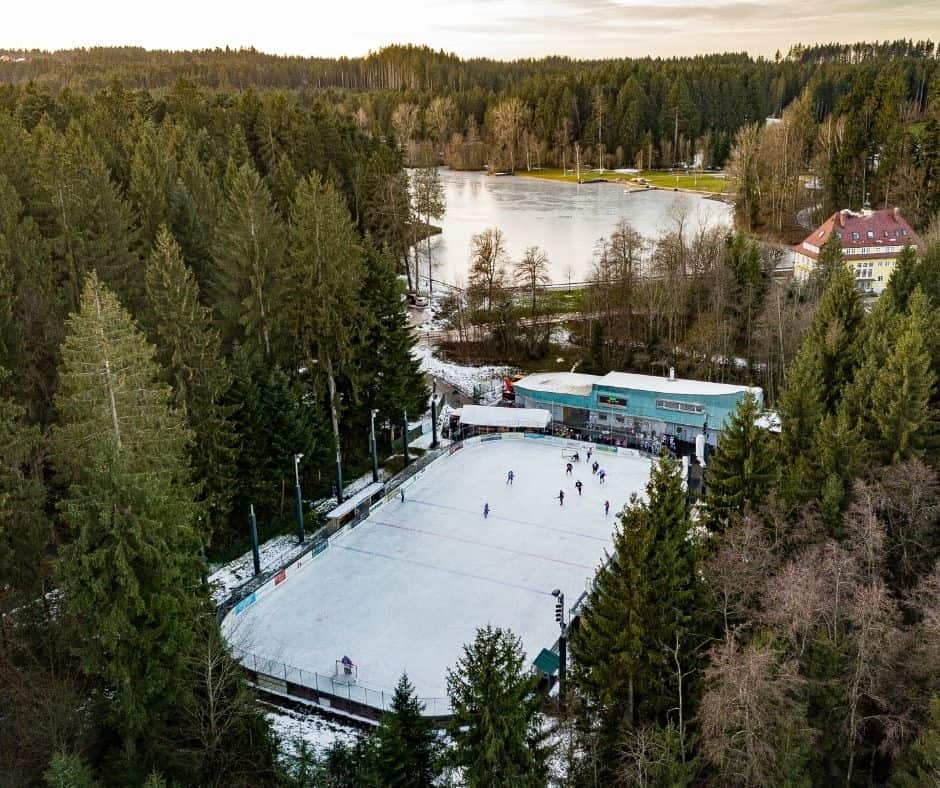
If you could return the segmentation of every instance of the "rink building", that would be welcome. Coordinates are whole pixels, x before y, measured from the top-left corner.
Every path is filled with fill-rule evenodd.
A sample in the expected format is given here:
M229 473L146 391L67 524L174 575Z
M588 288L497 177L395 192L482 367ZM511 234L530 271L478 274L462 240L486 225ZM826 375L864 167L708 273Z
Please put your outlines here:
M544 409L551 414L553 431L564 430L577 437L595 440L607 440L632 445L643 435L672 436L677 440L693 445L697 435L704 435L707 443L714 447L727 420L747 393L751 392L757 400L759 408L763 410L763 390L757 387L676 378L672 373L666 377L617 372L611 372L603 376L566 372L547 372L528 375L513 384L517 406Z

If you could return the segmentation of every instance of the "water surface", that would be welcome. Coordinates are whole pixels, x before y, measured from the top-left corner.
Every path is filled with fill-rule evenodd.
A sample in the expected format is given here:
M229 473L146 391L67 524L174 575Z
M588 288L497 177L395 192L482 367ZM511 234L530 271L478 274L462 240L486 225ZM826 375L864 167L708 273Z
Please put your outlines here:
M654 239L673 229L677 212L686 212L686 227L731 225L731 208L727 204L691 194L654 190L626 193L621 185L605 183L579 185L524 177L490 177L478 172L455 172L445 168L440 171L446 198L446 214L440 223L444 232L433 240L432 251L436 279L458 284L466 282L471 235L491 226L503 230L511 258L521 257L526 246L539 245L549 257L552 280L557 282L582 281L589 275L595 243L599 238L608 236L617 221L624 217L644 236Z

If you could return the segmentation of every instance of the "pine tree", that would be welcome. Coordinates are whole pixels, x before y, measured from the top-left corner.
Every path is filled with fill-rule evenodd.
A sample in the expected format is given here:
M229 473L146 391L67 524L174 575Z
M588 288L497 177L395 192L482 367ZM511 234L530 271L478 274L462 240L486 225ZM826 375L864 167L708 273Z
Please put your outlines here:
M781 448L785 461L790 462L808 453L819 424L824 415L823 392L823 376L819 357L811 343L804 342L787 373L785 389L780 399L779 408L782 417Z
M381 777L382 785L391 788L420 788L433 785L437 774L436 757L438 746L436 736L428 721L422 714L424 707L416 697L414 688L404 673L395 690L389 710L382 718L375 734L377 746L376 755L376 768Z
M143 296L142 272L137 254L138 240L130 209L112 179L106 163L91 142L73 128L63 137L44 127L38 133L37 177L46 211L40 224L44 234L51 242L53 257L60 275L70 309L77 310L86 274L95 271L103 282L135 313Z
M918 265L917 250L910 245L906 245L897 256L895 266L883 295L890 295L898 311L903 313L907 308L907 302L918 283Z
M202 516L205 520L200 535L207 545L214 534L227 520L232 498L234 481L235 443L229 408L222 404L232 381L232 375L221 354L221 339L212 324L210 310L200 304L199 289L192 271L184 264L178 244L166 228L162 227L157 233L156 242L145 273L147 301L146 325L158 351L157 358L174 393L174 405L182 412L194 434L190 457L195 479L203 485L200 499L204 506Z
M233 382L227 402L236 408L233 415L238 445L237 483L232 511L232 534L243 534L247 520L249 504L254 504L260 521L276 515L283 516L288 509L288 498L294 474L293 457L296 453L304 454L304 464L316 467L329 462L329 429L315 399L306 393L302 385L278 368L268 369L266 365L237 346L233 358Z
M462 654L454 668L447 671L447 687L454 714L449 730L454 746L452 758L455 765L462 768L465 784L471 788L491 788L495 786L541 787L546 783L546 754L538 726L539 695L536 690L536 679L525 669L525 658L520 639L510 631L489 625L477 631L473 643L464 645Z
M417 339L402 303L402 289L396 273L396 264L386 249L380 252L368 247L365 275L362 281L360 301L363 309L371 318L358 350L360 369L364 372L361 394L365 410L378 409L377 419L395 423L403 412L417 415L425 410L429 394L419 362L412 353Z
M902 322L896 343L874 382L871 394L873 417L877 425L878 441L875 451L887 462L898 462L921 453L932 428L931 397L937 378L931 367L930 355L925 345L924 336L928 329L928 302L920 293L911 298L912 311Z
M304 363L308 369L316 368L320 376L325 377L338 474L341 466L340 404L337 395L337 378L342 375L349 381L354 394L358 393L358 385L362 372L356 363L355 348L368 323L358 297L365 272L362 245L343 199L330 182L323 182L315 172L298 185L291 212L290 235L290 258L292 263L287 282L288 293L283 295L285 330L284 337L296 354L295 363ZM341 489L341 478L336 481Z
M915 740L911 742L903 752L892 773L889 784L892 788L921 788L925 786L935 786L940 784L940 697L934 696L930 701L928 721Z
M834 231L820 249L818 258L811 282L811 288L815 293L822 295L827 291L835 275L847 270L845 265L841 242Z
M66 614L95 634L75 644L86 674L98 682L109 699L102 712L118 734L128 777L155 759L185 691L179 680L183 657L190 644L199 583L198 541L193 527L197 510L187 462L187 447L191 437L180 413L171 406L171 395L150 347L113 294L91 273L83 289L80 311L70 318L63 348L59 390L55 399L60 423L53 435L53 461L66 490L59 506L73 540L61 552L59 570Z
M774 483L776 462L769 432L755 424L760 412L756 399L749 391L740 402L727 423L705 473L706 494L705 503L709 526L715 530L723 530L732 517L759 506Z
M44 512L46 492L42 471L43 450L41 433L38 427L27 425L24 420L25 409L10 400L0 396L0 588L18 595L20 604L42 596L49 574L47 552L53 536L51 525ZM6 382L7 372L0 370L0 382Z
M141 231L141 241L145 249L151 248L156 241L160 226L171 224L176 200L178 173L174 144L174 129L169 122L158 128L152 123L145 123L140 126L130 161L128 197L139 218Z
M668 647L688 645L697 598L697 550L691 531L679 464L666 455L655 462L647 488L647 502L634 495L614 535L614 552L599 573L571 643L573 679L588 703L588 714L598 713L600 725L598 746L605 768L612 768L616 760L616 748L624 732L639 723L656 720L675 703L674 665L667 663Z
M804 342L810 344L818 358L818 368L821 374L823 403L828 414L834 412L847 387L853 378L858 361L859 343L864 315L852 272L845 267L833 273L814 319L810 333Z
M262 358L273 360L275 327L278 307L275 300L283 284L286 229L277 213L270 195L257 172L246 163L236 170L230 166L226 179L226 197L215 233L214 258L211 292L219 320L223 341L229 346L236 343Z

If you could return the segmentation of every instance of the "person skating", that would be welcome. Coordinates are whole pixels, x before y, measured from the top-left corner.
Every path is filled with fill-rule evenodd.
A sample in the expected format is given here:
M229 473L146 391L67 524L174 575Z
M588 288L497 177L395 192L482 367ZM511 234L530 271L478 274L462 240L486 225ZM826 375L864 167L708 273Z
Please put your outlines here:
M609 513L609 511L610 505L609 500L605 500L604 504L605 514L606 517Z
M403 487L402 489L401 487L400 492L401 503L404 503L405 499L405 495Z
M592 474L596 474L598 470L599 466L599 464L596 460L592 465Z
M566 463L566 475L568 475L572 474L573 470L573 466L571 462Z
M582 483L579 479L577 482L576 480L575 486L578 492L579 496L582 494Z
M489 507L488 502L484 504L483 513L484 519L487 519L490 511Z
M578 462L580 461L580 457L578 452L575 452L572 458L574 462Z
M588 448L586 456L586 461L590 463L592 455L593 450L592 446L591 448Z
M606 475L606 471L602 468L601 467L598 471L599 480L602 485L605 481Z
M511 486L513 485L514 477L514 472L511 470L509 470L507 476L507 485Z
M563 506L564 496L564 491L560 489L558 496L560 506Z

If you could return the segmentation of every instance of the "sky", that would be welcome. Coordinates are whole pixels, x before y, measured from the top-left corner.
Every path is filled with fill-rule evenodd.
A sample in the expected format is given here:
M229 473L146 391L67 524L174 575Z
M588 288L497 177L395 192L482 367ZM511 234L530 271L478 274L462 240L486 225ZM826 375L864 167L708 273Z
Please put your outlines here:
M940 38L940 0L380 0L168 0L146 3L121 0L13 0L4 4L0 29L0 48L30 48L53 49L85 46L134 45L152 49L186 49L251 46L268 53L313 56L359 56L393 43L423 44L467 57L510 59L556 54L587 58L686 55L731 51L771 56L779 49L784 55L792 43L843 42L905 38Z

